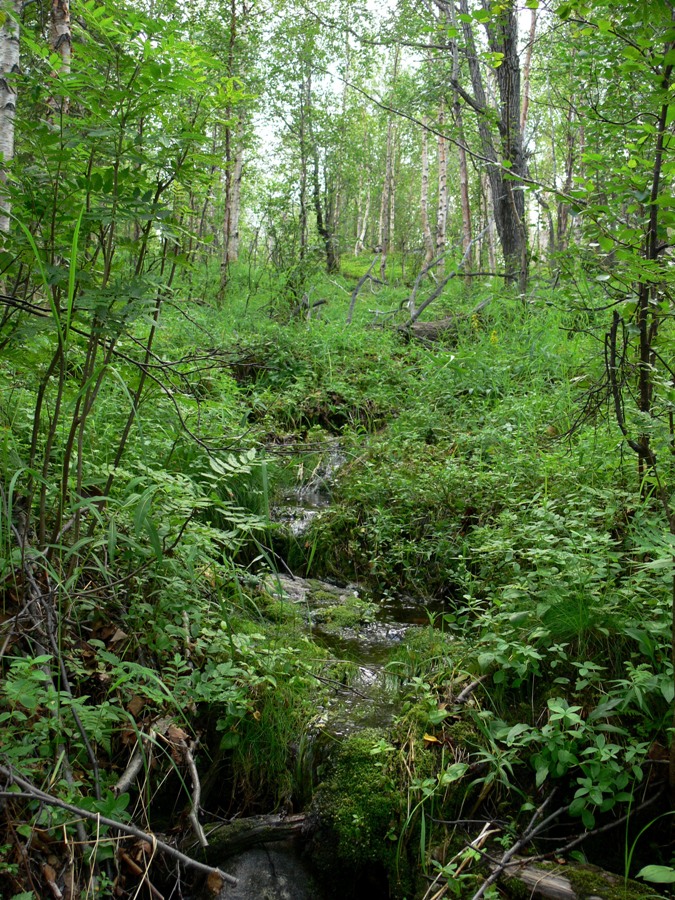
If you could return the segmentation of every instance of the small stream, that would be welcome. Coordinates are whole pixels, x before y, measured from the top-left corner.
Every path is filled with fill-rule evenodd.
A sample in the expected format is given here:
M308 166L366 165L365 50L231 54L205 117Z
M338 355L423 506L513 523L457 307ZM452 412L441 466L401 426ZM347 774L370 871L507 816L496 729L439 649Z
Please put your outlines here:
M352 663L356 669L345 686L335 684L330 698L318 712L313 733L339 739L366 728L389 726L397 712L399 680L386 668L394 649L403 642L411 629L429 624L428 602L409 597L372 597L357 584L344 585L286 574L277 574L268 578L267 591L281 601L294 605L306 621L314 640L329 651L332 657ZM239 880L238 888L223 891L222 900L324 900L324 895L314 882L306 866L290 846L268 845L248 851L227 861L228 868ZM330 507L332 482L346 458L336 442L306 483L286 494L273 512L276 521L286 525L295 538L302 536L312 522ZM443 601L430 604L433 612L443 612ZM354 611L354 622L341 615L341 611Z

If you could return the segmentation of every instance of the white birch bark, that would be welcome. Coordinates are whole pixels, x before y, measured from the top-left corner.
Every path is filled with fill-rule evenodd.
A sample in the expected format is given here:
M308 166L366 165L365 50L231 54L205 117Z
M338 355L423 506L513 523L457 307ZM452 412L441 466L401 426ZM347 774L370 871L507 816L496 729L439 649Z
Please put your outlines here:
M466 148L466 140L463 125L462 106L456 94L453 106L453 112L458 139L459 175L460 196L462 220L462 246L465 263L464 270L468 277L465 283L470 285L470 274L473 268L473 249L472 222L469 189L469 179ZM452 74L453 82L459 83L460 75L460 65L458 45L456 39L453 43L453 51ZM454 2L446 12L446 23L457 29L456 12Z
M69 0L52 0L50 15L50 46L53 52L58 54L61 58L61 67L60 72L67 74L71 72L72 42L69 4Z
M359 194L359 201L357 223L357 237L353 255L357 256L365 250L365 241L370 212L371 200L371 189L370 184L368 184L365 207L362 211L361 205L361 197Z
M447 212L448 204L447 181L447 140L441 135L445 122L445 110L444 101L441 99L438 118L439 135L438 140L438 206L436 236L436 256L441 256L445 252L447 232ZM438 264L438 274L442 279L445 269L445 261L442 257Z
M4 187L7 181L7 166L12 161L14 154L15 117L17 98L16 79L12 76L19 72L20 28L20 19L22 4L21 0L14 0L7 10L7 17L0 30L0 188L0 233L9 233L11 205Z
M422 141L421 176L421 194L420 198L423 239L425 249L425 253L422 268L426 268L434 257L434 240L431 228L428 205L429 175L428 132L427 130L428 119L425 115L423 119Z
M393 175L393 123L390 118L387 128L387 136L385 170L385 175L381 199L378 238L381 249L380 270L380 277L381 281L386 281L386 264L390 238L389 230L390 226L390 214L391 194Z

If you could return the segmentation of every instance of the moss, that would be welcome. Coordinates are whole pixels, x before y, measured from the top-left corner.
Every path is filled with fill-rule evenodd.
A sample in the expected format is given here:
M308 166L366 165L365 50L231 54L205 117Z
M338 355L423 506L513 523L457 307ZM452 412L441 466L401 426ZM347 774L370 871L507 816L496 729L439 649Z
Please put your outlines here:
M317 611L314 617L317 622L336 629L353 628L373 621L377 611L377 606L356 596L346 596L341 604L326 607Z
M516 878L505 878L500 882L500 886L505 894L512 900L529 900L532 896L532 889L522 881Z
M282 601L270 598L264 605L262 609L265 618L274 623L298 623L302 618L301 614L295 606L286 601Z
M342 861L355 866L380 863L388 868L395 853L401 809L401 796L391 775L386 768L386 755L372 753L373 747L387 737L382 732L372 728L346 738L334 761L331 775L321 787L317 795L316 804L321 822L334 834L337 844L337 854Z
M654 897L655 893L654 888L623 877L602 871L593 867L575 867L565 870L565 875L571 883L579 898L586 898L592 896L601 897L605 900L637 900L635 898Z
M568 880L580 900L592 897L598 897L604 900L642 900L642 898L659 896L657 892L652 887L590 865L572 865L562 868L558 865L543 863L536 866L544 871L550 871Z

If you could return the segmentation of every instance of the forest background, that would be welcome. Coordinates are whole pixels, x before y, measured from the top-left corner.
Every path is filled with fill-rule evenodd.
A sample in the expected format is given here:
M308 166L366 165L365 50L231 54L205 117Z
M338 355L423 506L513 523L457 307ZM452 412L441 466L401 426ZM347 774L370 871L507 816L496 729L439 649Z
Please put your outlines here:
M349 0L131 4L93 1L12 2L0 12L0 368L1 786L0 878L7 898L179 895L195 871L228 881L204 847L217 817L311 812L320 832L314 865L341 896L494 896L513 856L526 852L569 864L587 860L667 889L675 880L667 829L675 796L673 714L675 341L672 297L674 8L670 2L402 1L383 11ZM314 639L313 620L276 595L269 575L287 572L361 585L370 599L350 624L358 630L391 597L412 597L425 612L386 664L397 715L385 727L356 733L322 756L316 751L317 715L359 668ZM345 459L331 486L331 503L299 537L276 514L283 498L324 471L337 446ZM611 829L620 836L611 854L602 835Z

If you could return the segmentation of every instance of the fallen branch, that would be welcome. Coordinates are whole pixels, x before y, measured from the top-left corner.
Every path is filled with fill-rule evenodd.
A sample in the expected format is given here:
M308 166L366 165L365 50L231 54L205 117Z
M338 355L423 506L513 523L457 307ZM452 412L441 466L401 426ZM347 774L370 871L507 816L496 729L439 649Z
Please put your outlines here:
M506 877L520 881L529 892L530 896L538 895L549 900L585 900L590 894L597 900L608 900L619 893L623 896L636 896L640 889L644 892L645 886L632 880L592 865L568 863L563 867L550 870L531 865L527 859L513 860L509 864ZM584 887L575 887L575 873L579 875L579 881ZM593 880L592 892L589 888L589 875ZM566 870L570 875L563 874Z
M147 735L141 732L129 762L118 782L112 789L116 797L128 790L135 781L143 768L149 769L152 757L152 750L157 742L158 735L164 735L173 720L169 717L162 717L153 724ZM146 757L143 747L146 743L150 746Z
M143 831L135 826L117 821L61 800L43 791L16 773L11 767L0 765L0 773L10 784L14 784L23 790L17 792L6 790L0 791L0 796L4 799L36 799L48 805L63 809L81 818L88 819L136 838L149 843L163 853L177 860L186 867L211 875L214 874L220 877L223 881L233 885L237 885L237 879L217 868L197 861L151 834Z
M380 256L375 256L367 271L359 280L351 295L350 304L346 322L347 326L351 324L357 298L360 291L363 286L368 279L373 277L371 274L373 268Z
M184 757L192 782L192 803L189 815L189 820L197 837L199 844L203 847L207 847L209 843L207 839L202 826L198 818L200 806L201 792L201 786L198 773L192 751L197 747L197 741L193 741L191 745L186 742L183 749Z
M403 309L404 305L408 307L408 311L411 316L415 314L415 303L418 289L423 278L429 273L436 283L435 275L431 270L435 267L450 253L456 248L450 247L440 255L433 259L426 265L421 268L414 282L412 290L409 298L401 303L399 309Z
M455 704L461 704L466 702L474 691L488 676L488 674L481 676L466 686L454 700Z
M508 850L503 854L501 859L495 866L492 872L473 896L472 900L479 900L488 888L500 878L515 855L531 842L537 834L541 832L549 824L569 809L569 806L559 808L544 819L539 821L545 810L555 795L556 789L554 788L535 811L521 838Z
M469 257L472 246L475 242L480 241L489 228L488 226L475 238L470 241L461 260L456 269L441 282L432 293L421 305L415 312L412 312L408 321L402 328L407 329L411 328L425 309L442 293L449 281L456 277L463 267Z
M437 320L427 321L417 321L412 324L399 326L398 330L409 337L413 336L420 340L435 341L444 338L456 338L460 324L476 315L491 301L488 297L468 312L454 314Z

